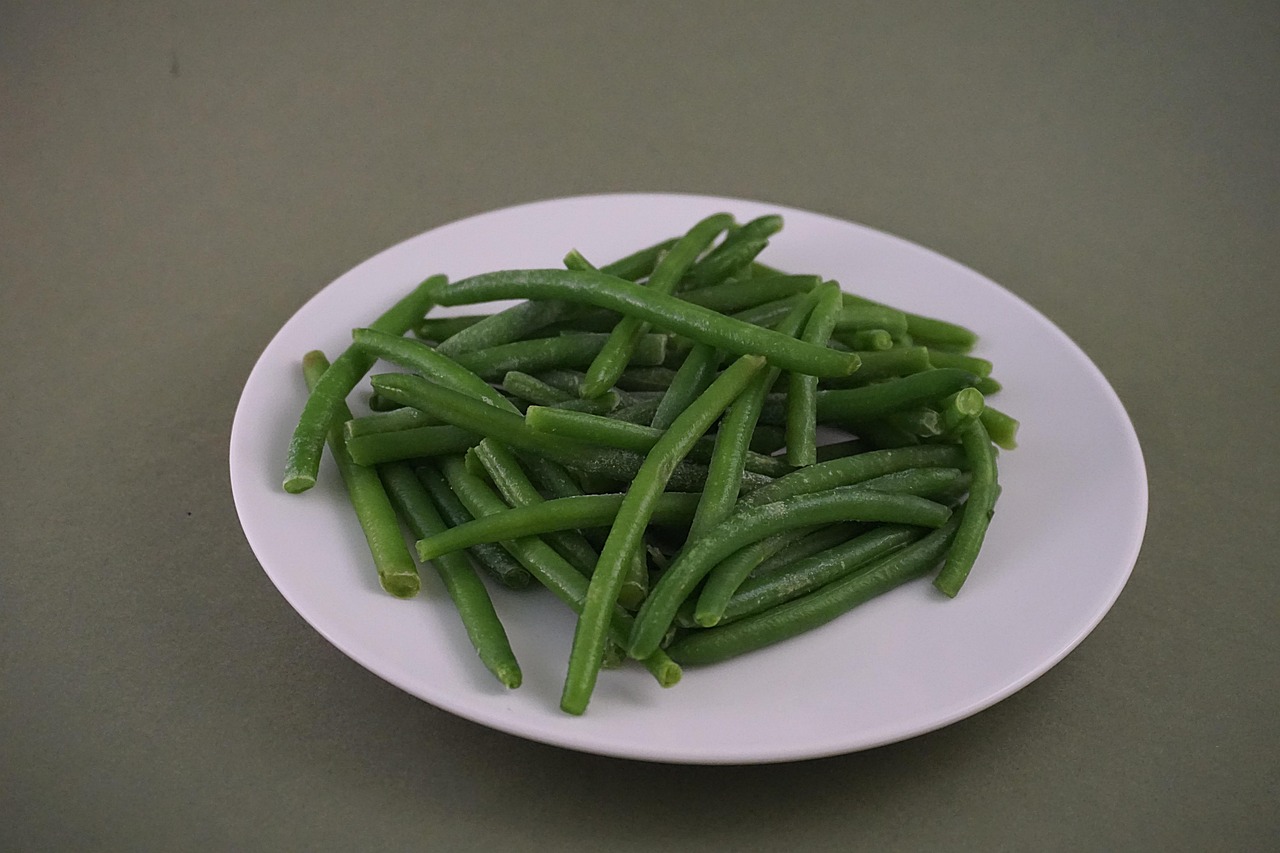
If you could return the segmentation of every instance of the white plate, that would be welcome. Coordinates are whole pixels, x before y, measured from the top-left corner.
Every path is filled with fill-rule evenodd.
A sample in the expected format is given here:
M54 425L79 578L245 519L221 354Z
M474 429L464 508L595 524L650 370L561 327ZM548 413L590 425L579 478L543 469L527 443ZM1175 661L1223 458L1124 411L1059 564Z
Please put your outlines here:
M606 755L684 763L753 763L801 759L855 751L912 737L972 715L1020 689L1059 661L1089 633L1116 600L1137 558L1145 526L1148 491L1139 443L1121 403L1097 368L1059 329L1019 298L957 262L886 233L814 213L750 201L682 195L620 194L549 200L478 215L414 237L357 266L317 294L274 336L249 377L235 416L230 445L231 487L246 537L274 584L301 616L347 655L389 682L445 710L491 727L542 742ZM316 347L334 357L348 344L350 328L366 324L426 275L443 271L454 279L501 268L556 267L570 247L602 263L682 231L699 218L722 209L744 220L770 211L784 214L786 224L762 258L780 268L825 274L851 290L908 309L965 324L982 335L977 353L993 360L1004 389L992 402L1021 420L1020 449L1000 455L1002 496L979 560L959 597L948 601L923 580L898 589L809 634L723 664L687 670L681 684L664 691L637 665L603 673L586 716L570 717L557 708L573 627L572 616L547 594L494 592L524 672L524 686L512 692L501 688L476 659L436 576L424 569L424 594L405 602L381 593L337 475L327 455L317 488L303 495L286 495L280 485L287 441L305 398L298 359Z

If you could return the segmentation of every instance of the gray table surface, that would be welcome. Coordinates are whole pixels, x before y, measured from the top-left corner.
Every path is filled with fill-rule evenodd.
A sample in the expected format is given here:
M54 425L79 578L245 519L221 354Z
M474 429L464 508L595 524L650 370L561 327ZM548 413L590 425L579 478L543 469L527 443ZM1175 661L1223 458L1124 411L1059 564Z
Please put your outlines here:
M1262 850L1280 847L1280 793L1276 423L1280 15L1271 3L486 4L7 3L0 3L0 426L5 487L0 493L0 848L8 850L298 850L505 849ZM985 273L1042 310L1089 353L1125 402L1146 453L1151 499L1146 543L1128 587L1093 635L1051 672L994 708L940 731L863 753L776 766L682 767L602 758L524 741L451 716L380 681L325 642L275 591L240 533L227 477L230 418L251 365L274 332L313 293L351 266L408 236L473 213L535 199L616 190L670 190L763 199L866 223L929 246Z

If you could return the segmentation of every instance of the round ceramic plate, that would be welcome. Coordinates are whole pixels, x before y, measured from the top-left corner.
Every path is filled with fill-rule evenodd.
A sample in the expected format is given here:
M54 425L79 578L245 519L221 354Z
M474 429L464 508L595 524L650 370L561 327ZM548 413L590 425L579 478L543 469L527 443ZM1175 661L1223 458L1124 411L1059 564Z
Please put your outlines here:
M416 236L362 263L322 290L289 320L263 352L244 388L232 429L229 464L234 498L247 539L272 581L300 615L343 652L387 681L443 709L505 732L560 746L614 756L684 763L754 763L802 759L866 749L934 730L987 708L1044 673L1078 644L1112 606L1136 562L1145 526L1148 493L1140 447L1122 405L1100 372L1067 336L1021 299L962 265L897 237L828 216L751 201L671 194L616 194L543 201L478 215ZM335 357L348 343L351 328L366 324L423 278L442 271L453 279L503 268L557 267L570 247L601 263L683 231L699 218L723 209L744 220L773 211L786 219L762 260L781 269L824 274L847 289L902 308L964 324L981 334L977 354L992 360L1004 388L992 403L1021 420L1020 448L1000 454L1002 496L979 560L959 597L949 601L924 579L897 589L802 637L714 666L688 669L678 686L662 690L637 664L603 672L586 715L572 718L557 708L574 623L572 615L547 593L494 590L495 601L525 673L522 688L503 689L478 662L437 577L425 566L423 592L416 600L396 600L381 591L339 477L327 456L316 489L290 496L280 488L286 445L305 397L299 363L303 352L318 348Z

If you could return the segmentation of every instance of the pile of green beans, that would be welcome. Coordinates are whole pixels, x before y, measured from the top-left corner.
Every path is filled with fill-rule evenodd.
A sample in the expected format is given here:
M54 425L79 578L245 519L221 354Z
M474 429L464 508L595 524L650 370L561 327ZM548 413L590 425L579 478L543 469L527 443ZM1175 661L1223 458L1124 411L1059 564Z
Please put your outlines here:
M584 714L602 669L635 659L665 688L681 680L682 667L708 664L778 643L833 619L875 596L936 570L934 588L953 598L975 567L998 498L997 451L1015 448L1018 422L986 402L999 388L991 362L972 353L977 334L945 320L905 312L847 292L814 271L781 272L757 260L784 222L776 214L741 223L720 212L667 239L600 268L569 246L562 269L502 270L455 282L433 275L354 336L332 365L317 351L303 359L309 396L286 454L284 489L294 494L312 487L326 440L344 479L383 588L402 599L420 592L419 565L434 567L482 664L508 689L524 679L491 597L542 588L579 614L560 700L564 712ZM511 299L524 300L498 313L436 318L430 309ZM365 374L381 363L395 368L370 376L369 414L352 415L349 399Z

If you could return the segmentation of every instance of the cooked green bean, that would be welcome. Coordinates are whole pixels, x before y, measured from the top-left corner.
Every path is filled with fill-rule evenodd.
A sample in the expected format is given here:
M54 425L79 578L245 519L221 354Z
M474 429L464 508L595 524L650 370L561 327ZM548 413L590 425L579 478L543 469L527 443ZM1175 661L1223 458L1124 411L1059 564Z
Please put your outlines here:
M702 500L690 532L690 539L695 538L718 524L730 514L740 494L742 479L749 460L755 456L749 449L753 434L759 432L758 420L765 395L781 374L777 368L769 367L757 374L744 391L730 406L723 419L715 439ZM785 317L776 324L775 332L794 337L803 325L821 294L811 292L793 306Z
M466 556L460 552L439 556L432 563L454 605L466 632L482 663L508 688L520 687L522 673L484 583L479 579ZM390 499L415 537L422 539L449 529L420 481L409 466L402 463L393 463L379 467L379 474Z
M694 225L661 259L648 279L647 290L655 294L667 295L673 292L683 275L717 235L733 224L730 214L717 214L706 218ZM632 360L632 354L637 342L649 328L649 324L642 319L628 314L621 319L606 343L586 371L587 379L584 389L585 396L596 396L614 385L621 374Z
M965 371L949 368L940 368L889 380L865 387L819 391L817 397L817 413L820 422L830 424L864 423L881 418L890 413L936 402L965 387L974 387L980 379ZM760 419L767 423L780 423L785 420L786 396L770 395L765 402Z
M630 486L616 517L589 586L587 599L576 628L561 703L562 710L575 714L584 713L597 678L609 615L616 604L627 561L642 545L644 532L675 465L745 387L751 377L764 366L765 360L758 356L743 356L726 369L691 406L679 416L650 452ZM632 656L642 659L657 651L657 644L646 652Z
M335 417L328 427L327 442L344 483L370 550L382 587L397 598L409 598L418 594L420 579L412 557L405 546L396 514L374 469L361 466L352 461L343 443L341 423L351 417L345 402L339 400L332 410ZM326 358L320 351L311 351L302 358L304 379L309 391L313 391L331 367Z
M875 328L873 329L864 329L841 333L833 332L832 339L856 352L880 352L892 349L895 343L891 333L885 329Z
M489 439L485 439L467 454L466 461L476 460L497 488L502 497L513 507L542 505L545 500L528 477L514 454L500 444ZM599 555L580 533L572 529L566 529L539 534L568 562L588 578L593 571Z
M881 350L862 351L858 352L861 363L859 370L851 376L832 379L823 383L824 387L833 388L847 388L864 386L883 379L906 376L929 371L934 367L929 360L929 352L925 347L904 346Z
M764 277L742 281L732 281L682 293L680 297L691 303L726 314L741 312L797 294L809 293L823 282L821 277L808 275L785 275Z
M367 407L374 413L386 413L402 407L400 403L386 398L374 392L369 395L367 399Z
M782 217L775 214L768 214L752 220L738 227L731 229L722 243L710 252L689 271L686 289L692 290L716 284L744 267L749 267L756 256L767 246L769 237L781 230L783 223Z
M504 541L503 545L550 591L577 613L581 613L587 601L589 582L544 542L535 536ZM478 518L511 510L484 482L467 471L461 459L452 457L444 463L444 471L450 487L464 505ZM659 650L641 661L663 687L673 686L680 678L680 670L663 651ZM625 646L632 618L618 607L610 607L605 616L607 638Z
M1001 448L1007 450L1016 449L1019 423L1016 419L1003 412L986 405L981 413L980 418L992 441Z
M652 419L661 403L661 397L647 399L622 406L610 413L609 417L615 420L645 426L651 423Z
M542 270L511 270L480 275L434 289L432 296L442 305L456 305L515 298L566 299L606 308L639 318L659 329L712 345L734 355L759 353L781 369L811 373L820 377L849 375L858 368L859 360L856 355L810 345L774 331L739 321L684 301L608 275L586 271Z
M483 378L464 365L417 340L391 335L372 329L355 329L352 334L354 346L368 354L414 371L440 385L481 400L501 410L515 412L514 405L485 382Z
M977 341L977 335L965 327L945 321L908 312L902 312L907 319L906 331L917 343L930 346L942 345L967 352ZM845 294L845 305L850 306L870 306L889 307L857 295Z
M754 325L773 328L786 317L797 302L804 298L805 294L797 294L734 313L730 316L734 319Z
M679 606L703 577L719 562L740 548L765 537L791 528L851 520L889 522L935 527L944 523L951 513L947 507L919 497L880 492L855 486L849 486L793 496L768 504L744 507L684 549L653 588L637 615L629 648L632 657L643 657L656 648L671 624Z
M440 343L464 329L469 327L485 319L488 315L458 315L460 316L439 317L425 316L413 330L416 337L422 340Z
M794 466L812 465L816 460L816 425L818 377L807 374L792 372L788 377L788 392L786 416L786 447L787 461ZM827 346L841 303L841 292L836 282L827 282L815 290L816 297L813 309L801 334L801 340L823 347Z
M749 547L756 547L780 536L794 535L757 564L747 577L763 577L779 571L793 563L842 544L868 530L868 524L857 522L839 522L834 524L808 528L799 528L769 537Z
M670 368L662 366L651 366L647 367L632 367L623 372L617 382L617 387L628 392L658 392L665 393L674 380L676 371Z
M420 410L409 407L397 406L397 408L383 412L375 412L368 415L354 417L343 425L345 439L383 432L391 432L423 426L435 426L443 423L440 419Z
M762 505L798 495L858 484L875 477L912 468L933 467L948 467L963 468L967 464L964 452L959 448L949 445L932 445L917 447L873 451L834 459L803 468L776 480L744 497L741 502L746 506Z
M686 407L710 385L719 369L720 355L714 348L704 344L698 344L687 355L682 365L678 368L653 417L651 426L664 431Z
M917 542L884 556L869 566L797 599L721 626L689 633L672 644L668 649L673 658L685 665L710 664L784 640L827 623L861 603L926 573L942 559L955 533L955 522L949 522Z
M609 335L588 333L516 341L488 348L456 354L455 361L488 381L500 381L509 370L533 373L559 367L579 368L589 365L609 340ZM632 362L637 365L660 365L665 357L667 340L665 334L642 335L635 343ZM595 397L608 390L607 386L599 392L583 396Z
M964 583L975 561L987 531L998 493L997 467L993 445L980 419L972 421L962 432L960 436L966 459L972 475L968 497L960 511L961 519L955 540L947 554L943 568L934 581L935 587L950 597L954 597Z
M392 462L464 452L481 440L481 436L473 432L446 424L411 428L395 431L384 431L346 438L347 447L353 461L360 465L369 466Z
M314 486L323 446L347 396L373 365L375 359L350 346L334 361L309 394L288 447L283 485L286 492L299 493ZM448 282L443 276L434 276L427 279L377 319L371 327L383 332L402 335L425 315L439 287Z
M666 430L632 423L616 418L549 407L529 406L525 418L526 424L535 431L572 440L647 454L661 439ZM793 469L785 460L756 453L747 453L744 458L745 471L779 478ZM696 441L688 457L698 462L708 462L714 454L715 439L707 437Z
M902 525L882 525L813 555L795 558L787 565L767 574L761 574L747 578L728 600L721 602L711 601L704 607L703 600L708 598L706 590L699 598L695 619L700 626L707 627L727 623L781 604L822 587L845 576L871 561L922 538L927 532L921 528Z
M970 355L933 348L926 348L930 362L933 367L948 367L962 369L981 377L989 377L994 367L989 360Z
M958 436L971 420L980 417L985 407L985 397L973 387L958 391L941 402L940 409L942 435L949 437Z
M535 377L520 371L510 371L502 378L502 388L511 395L535 405L564 407L568 409L598 414L605 414L612 411L618 407L620 400L617 392L611 389L596 398L581 398L542 381Z
M532 580L531 574L502 547L494 543L479 543L467 549L467 553L485 571L505 587L513 589L523 589L528 587ZM435 464L419 464L414 466L415 474L449 527L458 527L473 521L475 517L462 503L454 493Z

